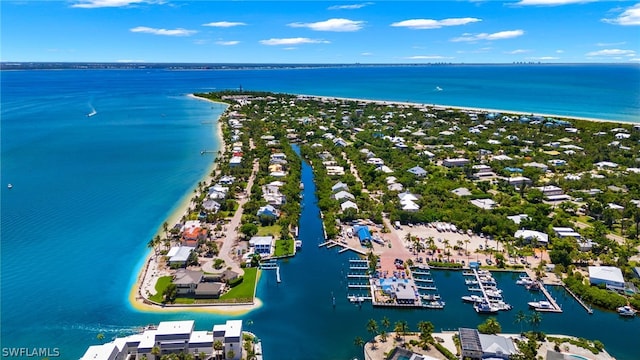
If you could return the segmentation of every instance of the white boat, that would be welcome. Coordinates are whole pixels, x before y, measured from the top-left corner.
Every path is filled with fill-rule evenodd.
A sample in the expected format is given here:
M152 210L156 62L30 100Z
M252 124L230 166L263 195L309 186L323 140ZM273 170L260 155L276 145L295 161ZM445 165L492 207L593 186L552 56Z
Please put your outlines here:
M465 302L477 303L481 303L485 301L486 300L482 297L477 295L471 295L467 296L462 296L461 299Z
M479 281L471 279L466 279L465 282L466 285L477 285Z
M519 278L516 282L517 285L529 285L533 283L533 281L531 278L527 277L521 277L523 278Z
M87 117L91 117L97 114L97 111L94 109L93 108L91 112L87 114Z
M436 294L424 294L426 295L422 295L422 299L426 301L440 300L440 295Z
M442 87L436 86L435 90L437 91L441 91L444 89L440 88Z
M8 189L12 189L13 187L13 186L10 182L7 186Z
M617 311L620 316L632 317L636 315L637 311L630 306L629 305L625 305L617 308Z
M445 302L443 301L434 300L422 304L423 307L433 309L443 309L445 306Z
M478 303L474 304L474 308L477 313L489 314L498 312L498 308L492 306L492 305L485 302L481 302L483 303Z
M546 310L547 309L553 309L553 307L549 301L545 301L541 300L541 301L528 302L528 305L529 307L537 310L538 309Z
M296 240L295 243L296 248L299 249L302 247L302 241L300 240Z

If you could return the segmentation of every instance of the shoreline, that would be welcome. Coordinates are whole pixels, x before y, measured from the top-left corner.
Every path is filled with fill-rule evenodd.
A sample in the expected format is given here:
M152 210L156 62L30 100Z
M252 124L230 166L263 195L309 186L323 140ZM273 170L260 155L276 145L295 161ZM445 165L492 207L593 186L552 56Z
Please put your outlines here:
M523 115L531 116L532 115L562 119L567 119L583 121L597 122L619 124L634 124L639 122L637 121L625 121L573 116L533 112L529 112L513 110L497 109L477 107L437 104L388 100L379 100L343 97L323 96L317 95L297 94L300 96L322 100L338 100L371 103L385 105L397 105L414 106L418 107L422 106L466 111L477 112L485 112L490 113L492 112L504 114Z
M150 312L170 312L191 311L213 313L229 315L243 315L262 306L262 301L254 295L254 304L201 304L189 306L166 306L154 305L147 303L148 299L143 294L143 289L145 280L149 271L155 269L150 269L152 262L155 266L153 249L149 249L142 265L137 273L136 279L130 290L128 298L131 307L139 311ZM187 98L224 105L225 109L216 120L216 124L213 128L218 141L218 147L216 151L216 159L212 161L205 174L200 181L207 183L213 180L215 172L218 166L218 159L224 155L226 151L226 143L223 136L221 118L228 108L228 104L196 96L195 94L187 94ZM181 219L187 212L191 203L191 198L192 192L188 191L184 196L177 204L165 220L169 229ZM152 237L165 235L161 225ZM162 274L154 275L151 278L153 285ZM257 284L260 275L258 273Z

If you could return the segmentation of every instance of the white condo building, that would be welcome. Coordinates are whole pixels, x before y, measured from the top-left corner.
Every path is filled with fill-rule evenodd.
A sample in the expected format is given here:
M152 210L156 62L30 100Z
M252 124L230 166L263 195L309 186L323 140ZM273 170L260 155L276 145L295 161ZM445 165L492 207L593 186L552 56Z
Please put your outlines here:
M200 360L199 355L204 352L206 359L215 353L214 344L218 340L224 345L224 358L228 360L237 360L242 358L242 320L229 320L224 324L214 325L212 331L195 331L193 319L184 321L174 321L160 322L156 328L147 328L141 333L119 338L105 344L90 346L80 360L125 360L156 359L155 353L161 355L173 353L192 353L196 359Z

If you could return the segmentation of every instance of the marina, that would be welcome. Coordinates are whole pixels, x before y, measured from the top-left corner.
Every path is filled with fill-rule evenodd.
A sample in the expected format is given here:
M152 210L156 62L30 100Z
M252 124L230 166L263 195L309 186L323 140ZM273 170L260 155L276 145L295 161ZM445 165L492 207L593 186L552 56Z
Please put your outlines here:
M535 311L544 312L562 313L562 309L557 303L556 301L551 295L544 285L538 281L540 290L547 300L545 301L541 301L537 302L537 306L531 306L532 304L536 305L536 302L530 302L528 306L532 307Z
M502 290L497 288L497 283L489 271L479 269L476 267L472 267L470 271L464 270L463 275L467 277L472 277L472 279L465 278L465 284L467 285L473 283L473 287L468 287L467 290L473 292L481 292L483 296L477 295L462 296L462 301L472 303L475 311L480 314L491 314L503 311L511 310L511 305L503 301Z

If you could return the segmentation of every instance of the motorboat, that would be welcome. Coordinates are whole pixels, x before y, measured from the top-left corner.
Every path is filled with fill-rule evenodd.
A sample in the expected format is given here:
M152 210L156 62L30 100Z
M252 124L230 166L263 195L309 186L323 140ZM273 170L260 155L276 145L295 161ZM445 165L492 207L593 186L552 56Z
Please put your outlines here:
M540 284L537 282L532 282L531 284L525 285L525 288L530 291L539 291L540 289Z
M477 313L486 314L493 314L498 312L498 308L497 307L493 307L492 305L485 302L481 302L483 303L476 303L474 304L474 308Z
M444 301L434 300L432 301L426 302L422 304L423 307L433 309L442 309L445 307L445 303Z
M631 317L635 316L637 312L637 310L633 309L631 306L627 305L616 308L618 309L617 310L617 311L620 316Z
M477 303L481 303L485 301L486 300L482 297L477 295L471 295L467 296L462 296L461 299L465 302Z
M539 301L528 302L529 307L537 310L540 309L544 310L549 309L553 309L553 308L552 304L548 301L542 301L544 300Z
M533 279L532 279L528 277L520 277L516 282L517 285L529 285L533 283L534 282Z

